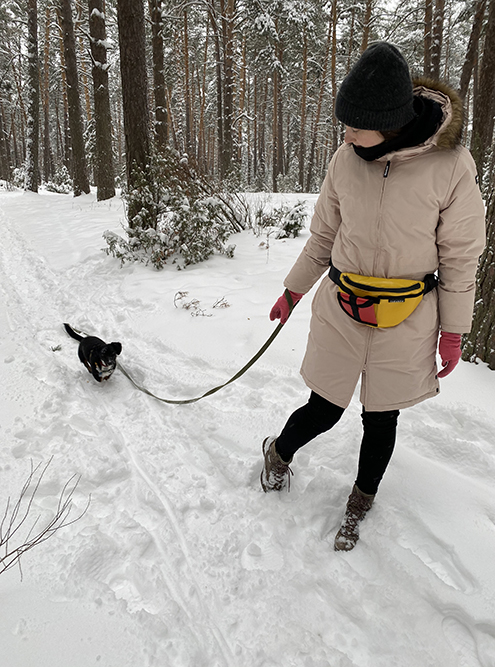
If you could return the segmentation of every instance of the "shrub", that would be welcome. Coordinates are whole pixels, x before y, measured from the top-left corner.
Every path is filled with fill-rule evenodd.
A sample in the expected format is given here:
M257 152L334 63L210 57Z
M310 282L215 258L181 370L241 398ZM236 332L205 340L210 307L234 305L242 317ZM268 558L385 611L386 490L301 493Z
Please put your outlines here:
M296 238L304 227L306 218L305 201L298 201L292 208L288 207L281 207L280 212L280 229L275 238Z
M135 188L123 196L127 210L128 225L125 229L127 239L108 231L103 234L108 246L103 250L121 260L121 264L130 261L140 261L160 269L170 260L177 263L178 268L206 260L216 251L232 257L235 245L226 245L227 240L232 233L242 230L247 226L247 209L240 198L199 176L189 167L187 157L182 157L176 152L168 148L164 155L156 158L147 173L141 171L135 174Z
M56 169L55 173L52 180L47 182L45 187L49 191L58 193L67 194L71 192L73 188L73 184L68 169L64 166L63 166Z
M15 187L24 189L25 177L25 167L21 166L13 169L12 172L12 182Z
M266 232L274 235L276 239L287 238L296 238L304 227L306 218L305 201L299 201L292 207L288 205L284 205L266 210L266 201L261 201L257 206L254 212L253 219L253 229L259 234Z

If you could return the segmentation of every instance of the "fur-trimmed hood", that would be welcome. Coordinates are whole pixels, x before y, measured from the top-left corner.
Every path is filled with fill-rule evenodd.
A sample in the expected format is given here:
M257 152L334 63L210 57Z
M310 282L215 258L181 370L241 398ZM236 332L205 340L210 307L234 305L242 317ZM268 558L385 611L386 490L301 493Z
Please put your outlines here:
M461 143L464 120L464 116L463 103L461 98L453 88L447 84L427 77L413 78L414 94L430 98L437 102L442 106L444 114L442 124L431 140L439 149L453 149Z

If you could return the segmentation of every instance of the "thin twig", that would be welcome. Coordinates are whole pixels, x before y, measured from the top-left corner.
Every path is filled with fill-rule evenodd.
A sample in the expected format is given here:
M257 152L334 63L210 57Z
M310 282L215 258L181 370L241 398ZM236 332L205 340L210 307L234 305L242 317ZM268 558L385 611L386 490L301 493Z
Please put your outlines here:
M73 498L81 477L76 475L71 476L64 484L59 496L56 509L52 517L42 529L37 528L41 518L39 514L33 518L32 524L28 525L28 520L32 512L36 495L47 470L52 461L52 457L43 467L41 463L35 466L31 463L30 473L19 494L19 498L12 507L10 496L0 524L0 548L4 554L0 556L0 574L18 564L22 576L21 559L22 555L36 546L43 543L62 528L70 526L81 518L86 512L91 501L90 496L85 507L80 514L73 519L69 519L72 508ZM25 536L19 539L19 544L11 547L14 536L18 536L23 529L27 530ZM28 490L34 481L34 487L28 496ZM34 477L40 471L37 479ZM21 508L25 502L25 509Z

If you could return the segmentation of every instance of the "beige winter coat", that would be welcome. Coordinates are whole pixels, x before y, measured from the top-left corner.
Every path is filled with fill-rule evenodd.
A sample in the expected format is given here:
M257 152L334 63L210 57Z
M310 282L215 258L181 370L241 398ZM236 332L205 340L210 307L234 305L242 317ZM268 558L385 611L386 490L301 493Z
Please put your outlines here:
M415 311L400 325L387 329L377 329L355 322L338 306L336 285L328 277L324 277L314 297L308 345L301 372L308 387L337 405L346 408L361 377L361 401L367 411L383 411L411 406L438 393L436 353L439 328L452 333L467 333L471 327L477 263L485 243L484 207L477 182L474 162L468 150L458 144L462 126L462 104L457 94L443 84L416 81L415 93L430 97L442 104L444 116L440 129L425 144L392 152L370 163L357 156L350 144L341 146L333 156L317 202L310 229L311 237L283 284L293 292L305 293L328 271L330 259L339 270L377 277L421 279L428 273L438 272L439 287L426 295Z

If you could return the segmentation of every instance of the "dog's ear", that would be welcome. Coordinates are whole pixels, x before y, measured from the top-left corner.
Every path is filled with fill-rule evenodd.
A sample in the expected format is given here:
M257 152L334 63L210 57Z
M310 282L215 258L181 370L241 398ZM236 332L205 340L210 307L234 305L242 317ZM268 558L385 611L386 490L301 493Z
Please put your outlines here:
M122 350L122 346L120 342L112 342L110 345L114 350L116 354L116 355L120 355Z

